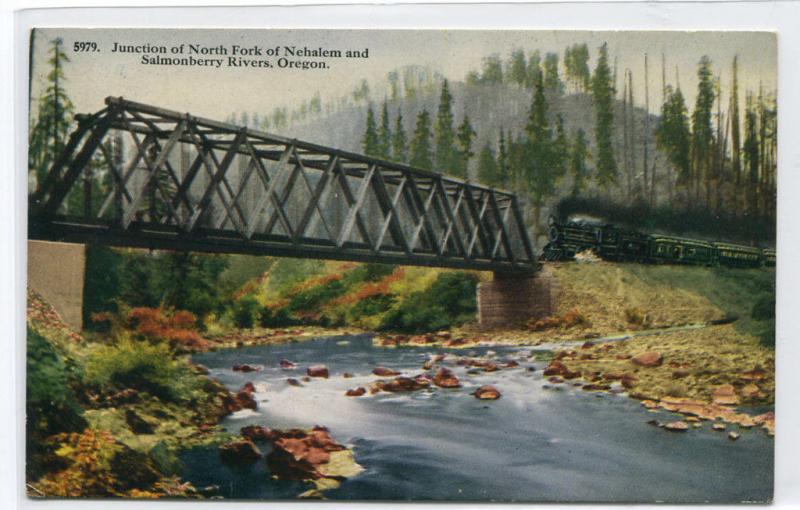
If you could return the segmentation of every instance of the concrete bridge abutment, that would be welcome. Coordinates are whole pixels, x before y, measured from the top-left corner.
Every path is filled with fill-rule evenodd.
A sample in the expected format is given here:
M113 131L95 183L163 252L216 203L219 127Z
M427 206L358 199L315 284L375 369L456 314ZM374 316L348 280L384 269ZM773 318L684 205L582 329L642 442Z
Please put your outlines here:
M518 327L533 319L538 319L554 314L557 306L558 286L557 282L553 276L546 268L532 275L504 273L494 272L492 281L480 282L477 289L478 319L479 326L485 329Z
M80 244L28 240L27 264L28 288L37 293L55 309L63 321L74 330L79 331L83 328L83 311L86 257L86 245Z

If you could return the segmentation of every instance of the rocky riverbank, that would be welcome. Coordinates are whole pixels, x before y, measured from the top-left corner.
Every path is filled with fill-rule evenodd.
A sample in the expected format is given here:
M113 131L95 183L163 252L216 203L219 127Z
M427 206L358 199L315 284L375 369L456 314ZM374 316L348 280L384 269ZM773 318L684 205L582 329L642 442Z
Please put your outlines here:
M230 440L232 435L218 424L223 418L239 411L257 409L252 382L233 392L209 375L204 367L192 364L184 355L174 356L164 344L152 344L121 337L111 344L99 342L96 334L90 340L71 330L62 322L56 311L32 291L28 297L28 427L27 490L30 497L113 497L154 499L171 498L217 498L219 487L197 487L181 479L180 452L188 448L219 445L221 461L237 463L256 458ZM319 491L335 486L343 477L359 471L350 450L334 442L323 429L315 429L303 436L307 447L294 445L301 438L292 432L271 431L273 453L285 442L285 456L272 455L271 465L277 471L292 473L292 468L310 461L307 477ZM245 340L222 340L220 347L279 342L313 337L321 331L307 328L303 331L276 331L266 335L259 333Z

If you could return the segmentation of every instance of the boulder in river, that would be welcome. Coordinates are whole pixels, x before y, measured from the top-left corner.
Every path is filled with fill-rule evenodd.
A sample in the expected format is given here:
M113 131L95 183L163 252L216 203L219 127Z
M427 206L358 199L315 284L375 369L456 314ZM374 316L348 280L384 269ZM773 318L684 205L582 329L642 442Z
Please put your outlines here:
M328 368L324 365L313 365L307 368L307 375L310 377L314 377L329 378L329 373Z
M286 382L291 386L300 387L302 386L301 382L294 378L287 378Z
M261 458L262 454L256 445L249 439L243 438L226 443L219 446L219 450L220 456L223 462L234 465L245 466L252 464Z
M546 376L552 376L561 375L566 368L561 362L557 360L552 360L544 370L543 375Z
M237 364L232 367L233 371L246 372L244 373L250 372L261 371L263 367L246 364Z
M732 431L728 433L728 437L730 440L735 441L739 439L740 438L740 434L734 431Z
M252 441L261 440L266 440L270 439L270 430L266 427L261 426L257 425L250 425L240 428L240 435L243 437Z
M332 452L342 451L346 448L332 439L327 429L323 427L315 427L308 432L297 429L293 429L286 431L274 431L275 435L272 441L272 450L267 457L268 464L273 475L286 479L311 480L323 477L323 475L319 470L322 464L326 464L330 461Z
M294 369L298 366L293 362L285 358L280 360L280 368L288 370L293 369Z
M427 388L430 386L430 382L423 378L413 378L398 376L391 380L382 380L376 381L376 385L379 390L390 392L401 392L414 391Z
M494 386L488 385L484 385L475 390L473 394L477 399L484 400L495 400L501 398L501 393Z
M676 432L683 432L687 431L690 427L688 423L684 421L675 421L664 424L664 429L669 431Z
M245 390L240 390L235 396L236 402L240 405L242 409L246 409L257 410L257 403L253 397L253 392Z
M663 362L663 357L661 353L656 351L648 351L632 358L631 361L636 365L646 367L655 367L660 366Z
M712 424L712 429L716 431L722 431L726 430L726 426L725 424L720 422L717 422Z
M371 372L375 375L383 377L390 376L395 376L401 373L385 367L377 367Z
M602 383L591 383L583 385L582 389L588 391L606 391L610 389L610 385Z
M436 373L433 378L433 383L437 386L444 388L459 388L461 385L459 380L451 371L446 368L442 367Z
M346 391L346 396L353 397L358 397L363 395L366 393L366 389L363 387L356 387L358 388L353 388Z

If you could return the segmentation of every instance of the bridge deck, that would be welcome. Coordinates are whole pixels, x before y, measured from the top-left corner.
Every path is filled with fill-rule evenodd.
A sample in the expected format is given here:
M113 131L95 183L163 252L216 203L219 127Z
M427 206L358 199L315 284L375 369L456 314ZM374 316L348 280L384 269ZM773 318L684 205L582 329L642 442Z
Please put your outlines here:
M81 116L65 147L30 199L29 237L34 239L93 242L124 246L381 262L511 272L533 272L537 265L515 195L393 162L214 121L109 96L105 108L96 113Z

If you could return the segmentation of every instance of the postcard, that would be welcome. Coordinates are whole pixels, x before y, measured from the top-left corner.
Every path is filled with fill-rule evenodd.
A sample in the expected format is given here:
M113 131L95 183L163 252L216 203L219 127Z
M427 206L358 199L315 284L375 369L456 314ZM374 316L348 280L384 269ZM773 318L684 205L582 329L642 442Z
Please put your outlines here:
M28 497L150 499L706 503L771 502L774 482L777 114L777 37L770 31L387 30L48 28L30 32L25 480Z

